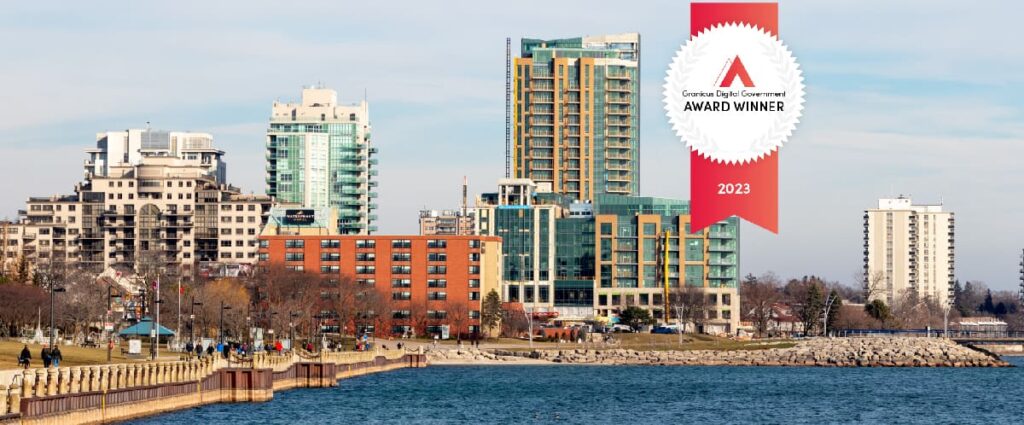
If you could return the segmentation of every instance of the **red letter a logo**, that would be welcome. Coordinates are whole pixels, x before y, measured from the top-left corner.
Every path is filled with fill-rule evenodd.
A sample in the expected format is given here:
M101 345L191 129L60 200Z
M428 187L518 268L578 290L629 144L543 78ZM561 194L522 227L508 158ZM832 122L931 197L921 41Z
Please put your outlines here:
M754 87L753 83L738 55L733 60L721 82L720 87L726 88L727 87L731 87L736 77L739 77L742 83L746 87Z

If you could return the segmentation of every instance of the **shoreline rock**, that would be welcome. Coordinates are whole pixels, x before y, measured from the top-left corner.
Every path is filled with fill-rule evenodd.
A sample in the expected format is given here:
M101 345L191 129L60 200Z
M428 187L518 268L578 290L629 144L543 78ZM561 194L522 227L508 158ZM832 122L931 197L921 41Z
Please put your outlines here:
M853 338L820 338L796 341L798 345L788 348L774 348L750 350L639 351L628 349L575 349L520 351L504 350L482 350L473 348L453 349L434 349L427 352L429 360L441 364L509 363L550 364L643 365L725 366L826 367L1013 367L989 351L959 345L951 341L937 338L887 337L857 337Z

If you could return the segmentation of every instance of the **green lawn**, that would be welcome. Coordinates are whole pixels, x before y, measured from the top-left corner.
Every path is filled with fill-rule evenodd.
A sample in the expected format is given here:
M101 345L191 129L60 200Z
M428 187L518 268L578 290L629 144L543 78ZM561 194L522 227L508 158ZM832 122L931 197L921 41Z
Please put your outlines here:
M60 366L76 366L102 364L106 363L107 350L103 348L92 348L72 346L60 346L63 359ZM8 369L17 368L17 358L25 344L12 340L0 340L0 369ZM31 367L43 367L40 353L42 346L29 343L29 348L32 356ZM119 347L115 346L112 352L112 363L120 363L144 361L140 359L129 359L122 355ZM180 357L178 353L160 350L160 360L176 360ZM143 346L143 354L148 356L148 346Z

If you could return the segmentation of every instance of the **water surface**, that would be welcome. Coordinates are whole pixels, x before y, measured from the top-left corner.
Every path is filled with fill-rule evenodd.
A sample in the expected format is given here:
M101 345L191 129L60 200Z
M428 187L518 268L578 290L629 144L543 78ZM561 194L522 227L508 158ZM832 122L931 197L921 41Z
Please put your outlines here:
M883 368L687 367L639 366L434 366L424 369L406 369L343 380L337 388L293 390L275 393L274 400L266 403L217 404L146 418L132 424L341 424L411 423L426 424L614 423L618 424L741 423L789 424L848 423L951 424L974 423L1010 424L1024 422L1024 358L1009 359L1019 367L979 369Z

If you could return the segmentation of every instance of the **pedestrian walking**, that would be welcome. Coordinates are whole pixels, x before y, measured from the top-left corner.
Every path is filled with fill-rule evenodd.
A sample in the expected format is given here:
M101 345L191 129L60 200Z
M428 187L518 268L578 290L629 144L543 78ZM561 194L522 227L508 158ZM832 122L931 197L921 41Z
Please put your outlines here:
M59 364L62 360L62 354L59 348L59 346L55 346L53 350L51 352L51 356L52 362L54 367L59 367Z
M50 349L47 347L45 347L41 349L41 351L40 356L43 362L44 368L49 368L51 364L52 360L50 353Z
M18 357L18 362L19 366L23 365L25 369L28 369L30 365L31 356L29 348L26 344Z

